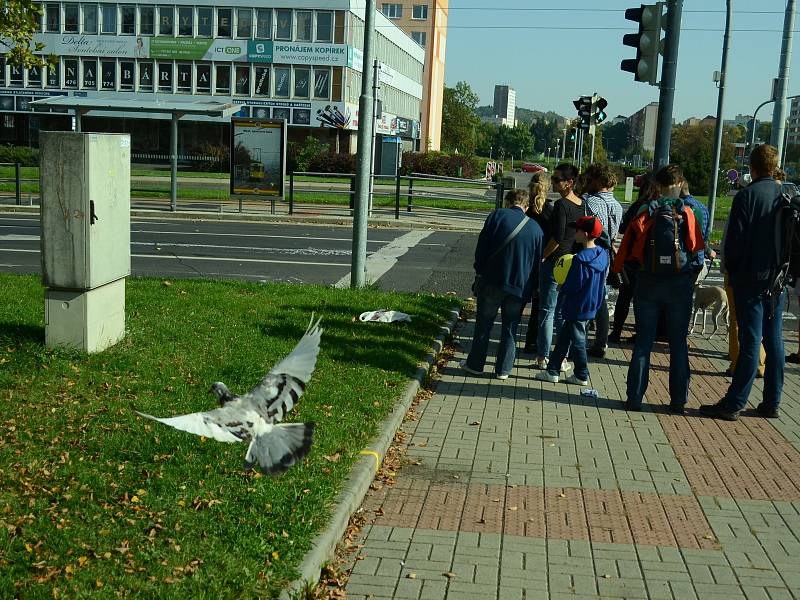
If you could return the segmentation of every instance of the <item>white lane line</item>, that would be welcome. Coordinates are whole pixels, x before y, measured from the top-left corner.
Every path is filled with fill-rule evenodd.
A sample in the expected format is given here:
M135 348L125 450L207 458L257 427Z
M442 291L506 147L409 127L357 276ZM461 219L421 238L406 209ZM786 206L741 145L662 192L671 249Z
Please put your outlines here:
M398 259L405 254L413 247L433 233L429 230L413 230L408 233L397 238L367 257L366 266L366 282L374 283L397 263ZM336 282L335 287L343 288L350 286L351 273L349 273Z
M0 235L0 240L9 241L37 241L40 239L38 235L24 234L8 234L4 235Z
M320 262L264 259L245 258L209 257L182 255L172 253L168 254L135 254L131 253L131 258L162 259L186 261L208 261L242 263L283 264L307 266L350 267L350 263ZM1 249L0 253L6 252L27 253L39 253L39 249Z
M313 237L307 236L272 235L264 234L248 234L225 232L219 232L197 231L193 232L183 231L161 230L132 229L131 233L174 235L201 236L215 236L243 238L285 239L294 240L320 241L343 242L352 243L352 238ZM380 244L385 242L370 239L367 243Z
M163 250L169 251L170 248L197 248L264 252L295 256L351 256L351 250L340 250L308 247L304 248L279 248L263 247L241 246L229 246L206 244L185 244L168 242L164 243L154 242L131 242L131 246L136 246L153 247L157 253Z

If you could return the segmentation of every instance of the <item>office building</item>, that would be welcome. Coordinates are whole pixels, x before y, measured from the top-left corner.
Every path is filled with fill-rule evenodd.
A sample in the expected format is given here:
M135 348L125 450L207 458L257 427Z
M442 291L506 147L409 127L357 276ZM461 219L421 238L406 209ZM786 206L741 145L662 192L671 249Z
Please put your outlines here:
M635 146L639 146L644 152L654 152L659 106L657 102L652 102L641 109L632 115L627 120L631 139Z
M508 85L495 85L493 108L496 122L501 125L512 127L515 125L516 96L516 91Z
M792 98L788 118L786 137L787 152L789 146L794 146L800 144L800 98Z

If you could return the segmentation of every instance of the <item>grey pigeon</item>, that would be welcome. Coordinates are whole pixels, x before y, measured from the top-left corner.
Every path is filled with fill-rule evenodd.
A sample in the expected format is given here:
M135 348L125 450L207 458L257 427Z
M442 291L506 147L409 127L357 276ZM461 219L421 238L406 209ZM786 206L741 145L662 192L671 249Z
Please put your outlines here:
M319 328L320 319L314 324L313 315L309 326L301 339L289 355L273 367L257 386L247 393L240 396L232 394L223 382L213 382L210 391L219 399L220 407L206 412L199 412L166 418L160 418L136 411L140 416L160 422L180 430L230 443L245 441L250 442L245 461L246 469L259 468L263 473L272 474L281 473L299 461L309 452L315 423L280 423L304 392L314 370L319 351L320 339L323 330Z

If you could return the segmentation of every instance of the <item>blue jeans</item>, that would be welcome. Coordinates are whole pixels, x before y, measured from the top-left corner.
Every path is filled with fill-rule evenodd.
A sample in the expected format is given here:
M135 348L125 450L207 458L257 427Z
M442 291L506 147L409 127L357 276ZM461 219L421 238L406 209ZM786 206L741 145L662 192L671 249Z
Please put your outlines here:
M743 409L747 403L748 397L752 387L759 361L759 346L762 342L766 355L764 375L763 403L769 408L778 408L780 402L784 380L784 346L782 334L782 316L786 292L775 298L768 297L766 292L739 287L733 287L740 351L732 382L723 400L725 407L733 411Z
M517 329L519 324L524 303L523 299L504 292L499 288L491 284L483 284L477 294L476 322L471 349L466 360L467 367L481 371L485 365L491 331L499 309L501 313L501 325L500 338L495 367L495 373L501 375L509 374L513 367L515 359Z
M549 356L548 367L548 373L552 375L559 375L562 362L569 355L574 361L574 374L577 379L587 380L589 376L586 348L586 333L587 321L571 320L565 320L558 334L555 347Z
M627 402L634 406L640 406L649 384L650 354L656 335L657 326L660 310L665 312L670 352L669 383L670 404L674 406L683 406L687 400L690 375L687 336L692 304L694 273L666 276L656 276L648 273L638 272L633 296L635 320L636 340L627 378Z
M539 357L548 357L550 353L554 331L554 323L556 334L561 326L561 314L559 300L558 287L553 275L553 270L556 259L548 258L543 263L540 270L539 289L539 315L537 341L537 353Z

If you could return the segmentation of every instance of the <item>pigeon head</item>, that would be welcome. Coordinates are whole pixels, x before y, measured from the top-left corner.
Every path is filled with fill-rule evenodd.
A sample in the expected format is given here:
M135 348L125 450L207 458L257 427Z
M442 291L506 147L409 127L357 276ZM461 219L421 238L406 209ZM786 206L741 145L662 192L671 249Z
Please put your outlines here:
M234 399L233 395L224 383L220 382L215 382L211 385L210 392L216 396L219 401L220 405L224 405L225 403L230 401Z

